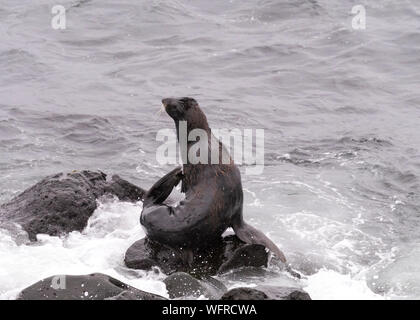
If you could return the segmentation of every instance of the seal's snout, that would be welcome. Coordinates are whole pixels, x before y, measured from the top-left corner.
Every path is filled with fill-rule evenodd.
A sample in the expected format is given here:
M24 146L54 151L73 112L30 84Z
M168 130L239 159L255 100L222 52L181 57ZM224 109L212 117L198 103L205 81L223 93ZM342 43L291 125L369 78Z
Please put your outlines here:
M187 120L187 118L191 117L193 113L197 111L198 104L194 99L186 97L181 98L165 98L161 101L167 114L175 120Z
M169 116L176 120L178 120L183 116L184 112L182 105L179 100L180 99L172 98L166 98L162 100L162 103L166 112L167 112Z
M164 98L163 100L162 98L162 103L165 108L169 103L170 98Z
M163 99L162 100L162 104L163 104L165 108L171 105L176 105L178 101L176 100L178 99L170 98L165 98Z

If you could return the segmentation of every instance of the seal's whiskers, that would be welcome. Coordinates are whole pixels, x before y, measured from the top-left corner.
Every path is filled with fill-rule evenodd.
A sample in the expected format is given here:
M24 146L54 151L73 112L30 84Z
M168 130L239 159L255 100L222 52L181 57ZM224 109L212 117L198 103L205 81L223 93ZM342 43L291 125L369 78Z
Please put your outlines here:
M162 107L155 113L155 117L153 118L158 119L156 118L160 117L164 110L165 110L163 104Z

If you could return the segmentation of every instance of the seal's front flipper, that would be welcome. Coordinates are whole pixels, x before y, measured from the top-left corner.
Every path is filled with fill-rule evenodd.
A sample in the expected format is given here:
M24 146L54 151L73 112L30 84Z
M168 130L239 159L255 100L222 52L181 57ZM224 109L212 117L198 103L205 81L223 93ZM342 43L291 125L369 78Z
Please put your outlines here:
M144 205L156 204L160 204L168 198L172 191L174 187L178 185L182 178L182 167L178 167L173 170L157 181L150 189L145 196Z
M234 222L232 226L237 237L241 240L247 243L252 244L259 244L263 245L276 255L283 263L286 263L286 259L282 251L266 236L260 231L244 222L240 220Z

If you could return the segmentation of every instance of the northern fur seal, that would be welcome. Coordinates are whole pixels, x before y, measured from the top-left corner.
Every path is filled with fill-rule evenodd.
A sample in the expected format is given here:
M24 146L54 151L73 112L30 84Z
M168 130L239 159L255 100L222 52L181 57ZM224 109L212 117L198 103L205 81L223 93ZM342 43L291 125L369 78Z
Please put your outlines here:
M205 115L195 100L191 98L169 98L161 100L169 116L174 120L181 149L185 147L188 151L198 142L180 139L179 134L180 121L186 121L188 134L195 129L203 129L207 134L209 164L192 164L189 159L183 159L183 167L176 168L156 182L147 193L145 197L140 221L143 226L148 237L153 240L171 246L188 248L195 247L203 247L220 238L227 228L232 227L239 239L247 243L263 245L274 253L281 261L286 262L285 256L276 245L261 232L243 221L243 194L240 171L228 154L223 144L212 135ZM178 206L169 206L164 203L173 190L182 180L182 186L181 191L185 193L185 200L181 201ZM219 149L219 161L211 162L211 151L214 147ZM227 153L229 161L221 160Z

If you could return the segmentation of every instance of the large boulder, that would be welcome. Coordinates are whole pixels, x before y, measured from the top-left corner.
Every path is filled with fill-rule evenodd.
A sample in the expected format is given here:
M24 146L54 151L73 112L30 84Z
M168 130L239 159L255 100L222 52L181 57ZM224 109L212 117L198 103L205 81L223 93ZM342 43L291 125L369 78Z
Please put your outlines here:
M209 299L219 299L227 290L223 283L211 277L204 277L200 279L194 277L189 274L181 272L177 272L167 277L164 281L167 290L170 298L175 299L183 298L187 299L196 298L203 296Z
M311 300L309 294L299 288L270 286L266 285L262 285L254 288L250 288L242 287L233 289L225 293L221 298L221 300Z
M182 249L176 250L155 242L147 238L144 238L134 243L127 251L125 255L125 263L127 267L134 269L148 270L155 266L160 268L164 273L169 274L177 272L185 272L197 276L221 274L237 268L246 267L256 267L267 266L268 260L268 253L264 246L244 243L234 235L229 235L208 246L188 251Z
M17 223L27 232L30 240L35 242L37 234L42 233L54 236L65 234L74 231L82 231L86 226L88 220L97 207L97 199L106 194L110 194L124 201L136 201L141 200L144 194L144 190L122 179L118 176L114 176L108 181L105 173L91 171L76 171L67 174L61 173L49 176L0 207L0 222Z
M17 297L18 300L166 300L163 297L137 289L107 275L98 273L86 275L58 275L47 278L38 282L23 290Z

